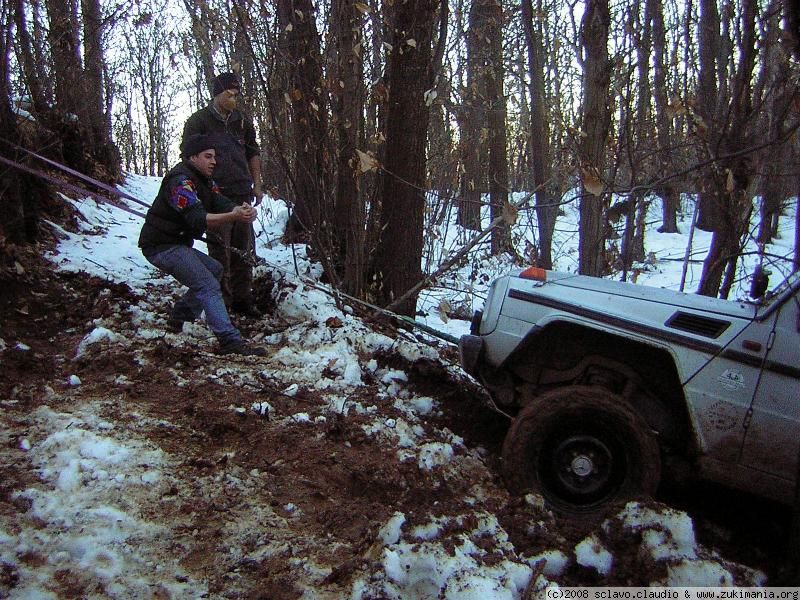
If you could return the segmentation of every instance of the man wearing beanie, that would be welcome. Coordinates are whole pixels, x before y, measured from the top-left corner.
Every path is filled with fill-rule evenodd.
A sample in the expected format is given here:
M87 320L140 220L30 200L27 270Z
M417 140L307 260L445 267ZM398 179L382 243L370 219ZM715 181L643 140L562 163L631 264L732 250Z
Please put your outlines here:
M215 179L222 194L238 205L251 204L256 207L262 198L260 152L251 118L236 107L240 91L239 79L235 73L225 72L215 77L212 83L212 102L189 117L184 127L183 136L184 141L194 134L204 134L210 137L216 149L217 166L215 172ZM254 244L252 224L242 222L227 223L208 237L209 254L223 265L222 291L225 302L232 312L251 317L262 316L253 304L252 289L252 264Z
M210 234L217 228L233 223L251 225L257 213L248 203L237 205L221 195L212 178L216 164L216 148L208 135L195 134L185 138L181 151L183 160L164 177L158 193L147 213L139 238L139 245L145 258L152 264L172 276L189 289L175 304L168 319L168 328L176 334L182 330L184 322L195 320L204 312L209 327L219 340L219 354L265 355L265 349L251 346L244 341L239 331L232 325L223 298L220 284L223 268L218 261L193 248L193 241L206 233Z

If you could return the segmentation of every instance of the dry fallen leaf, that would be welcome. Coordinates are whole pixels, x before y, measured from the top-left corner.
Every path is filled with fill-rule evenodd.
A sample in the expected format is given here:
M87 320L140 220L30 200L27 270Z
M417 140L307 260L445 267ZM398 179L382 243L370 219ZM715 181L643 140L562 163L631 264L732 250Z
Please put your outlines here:
M508 225L512 225L516 223L518 212L517 207L507 201L503 205L502 211L502 215L503 219Z
M343 327L343 323L337 316L333 316L326 319L325 323L327 327L333 329L337 329Z
M446 323L450 320L448 315L451 311L451 306L446 300L442 300L439 304L437 308L438 313L441 320Z
M357 154L359 159L359 170L362 174L370 171L374 171L378 169L380 165L376 158L369 152L365 153L360 150L356 149Z
M599 176L595 168L590 167L588 168L582 168L582 181L585 189L591 194L595 196L601 196L604 190L604 185Z
M666 115L670 118L674 118L675 117L687 113L686 108L678 95L673 95L670 99L670 103L666 106L665 111Z

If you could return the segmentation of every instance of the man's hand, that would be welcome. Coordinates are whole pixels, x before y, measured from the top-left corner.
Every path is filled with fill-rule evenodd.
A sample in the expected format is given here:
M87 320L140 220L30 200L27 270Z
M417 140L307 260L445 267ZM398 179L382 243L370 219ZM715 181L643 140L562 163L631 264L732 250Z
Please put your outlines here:
M253 207L246 203L242 204L244 205L237 206L231 211L237 221L251 223L255 221L257 215L257 211Z
M260 204L263 198L264 194L260 181L255 181L253 189L253 193L254 199L253 206L256 207Z

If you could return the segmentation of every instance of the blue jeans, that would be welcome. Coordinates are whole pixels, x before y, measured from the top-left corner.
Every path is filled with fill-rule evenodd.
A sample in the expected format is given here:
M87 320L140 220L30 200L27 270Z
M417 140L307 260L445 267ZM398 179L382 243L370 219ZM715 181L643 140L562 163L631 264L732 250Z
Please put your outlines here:
M172 276L190 289L173 305L172 318L184 321L191 321L198 318L204 310L208 325L221 344L234 343L242 340L240 332L232 325L223 298L220 285L223 269L222 265L216 260L197 250L183 245L177 245L146 258L150 263Z

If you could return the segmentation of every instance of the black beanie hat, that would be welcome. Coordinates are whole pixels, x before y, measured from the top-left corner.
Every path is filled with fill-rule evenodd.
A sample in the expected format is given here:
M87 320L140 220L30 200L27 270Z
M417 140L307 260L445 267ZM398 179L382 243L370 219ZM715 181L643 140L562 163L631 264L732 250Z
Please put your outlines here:
M213 97L229 89L233 89L240 90L240 84L237 75L232 72L227 72L217 75L213 80L212 85Z
M210 136L203 134L192 134L184 140L181 149L181 154L182 158L187 159L208 149L215 149L215 147Z

